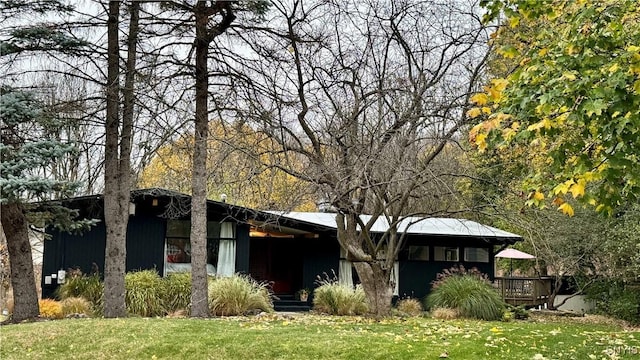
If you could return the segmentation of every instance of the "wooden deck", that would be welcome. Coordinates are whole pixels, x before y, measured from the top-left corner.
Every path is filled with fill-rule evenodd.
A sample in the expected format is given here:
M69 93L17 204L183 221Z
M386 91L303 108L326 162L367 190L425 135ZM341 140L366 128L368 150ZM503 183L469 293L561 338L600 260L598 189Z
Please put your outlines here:
M516 306L520 305L529 306L536 306L544 304L547 300L551 291L552 278L548 277L496 277L494 281L494 285L503 298L508 304Z

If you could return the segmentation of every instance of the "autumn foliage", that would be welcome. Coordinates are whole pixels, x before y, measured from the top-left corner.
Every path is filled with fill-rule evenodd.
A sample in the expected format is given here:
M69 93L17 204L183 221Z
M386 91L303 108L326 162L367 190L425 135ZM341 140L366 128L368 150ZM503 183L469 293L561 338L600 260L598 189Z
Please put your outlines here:
M543 206L553 205L565 214L573 215L574 210L567 200L571 198L594 207L599 211L611 213L616 206L640 196L640 55L640 11L635 0L577 1L550 0L546 1L491 0L482 2L488 10L488 19L502 12L507 16L507 21L492 37L498 53L514 67L504 78L494 79L470 99L474 105L467 113L469 117L479 119L478 124L470 130L469 141L481 152L523 152L533 159L523 186L529 194L527 201L528 205ZM529 37L517 36L526 32Z
M210 124L207 165L209 174L208 187L208 198L216 200L220 199L221 194L226 194L229 202L249 207L274 210L290 210L307 211L315 209L315 195L307 184L281 170L279 166L286 163L288 167L303 169L303 164L290 155L277 156L277 145L267 137L246 126L224 124L212 120ZM191 168L193 149L193 134L186 134L160 148L149 164L143 169L138 183L139 187L160 187L187 193L191 193Z

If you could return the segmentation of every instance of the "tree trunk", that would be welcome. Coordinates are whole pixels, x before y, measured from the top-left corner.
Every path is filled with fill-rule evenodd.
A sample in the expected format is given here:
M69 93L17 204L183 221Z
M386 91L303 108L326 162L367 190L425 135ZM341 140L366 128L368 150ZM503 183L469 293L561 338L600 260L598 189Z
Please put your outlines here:
M384 270L381 265L372 255L367 253L363 247L363 243L372 241L366 238L365 235L358 230L357 215L352 213L350 214L344 214L338 213L336 216L337 230L337 234L340 245L346 250L348 259L352 260L369 304L369 312L376 317L381 317L389 315L391 308L391 303L393 292L390 282L390 269ZM389 255L395 252L391 250L387 249Z
M12 321L16 322L37 317L39 314L38 296L34 276L32 254L28 231L28 224L24 214L22 206L16 203L1 205L1 223L6 236L9 258L11 277L11 283L13 288L14 308Z
M191 216L191 250L192 254L191 261L192 280L191 317L205 317L209 316L208 303L208 292L206 266L206 237L207 225L206 188L207 172L206 167L208 128L208 107L207 103L208 89L208 70L207 63L209 42L207 38L207 30L208 16L204 10L206 2L200 1L196 4L195 13L196 29L195 52L196 61L195 66L195 139L193 159Z
M106 237L104 286L105 284L104 305L104 316L110 318L126 316L124 275L126 263L126 234L128 218L128 193L125 197L120 190L121 186L128 188L128 183L122 184L119 160L119 125L120 121L119 80L119 37L118 33L119 21L119 1L109 1L108 35L108 67L106 95L105 185L104 198ZM121 206L126 200L126 210Z
M381 317L388 316L391 310L391 303L393 292L390 282L390 272L383 270L379 263L355 262L354 265L369 303L369 313L376 317Z
M558 294L558 293L562 286L563 280L562 281L562 276L556 276L555 279L553 288L550 294L548 294L547 300L546 304L548 309L553 310L557 310L557 308L555 305L555 300Z

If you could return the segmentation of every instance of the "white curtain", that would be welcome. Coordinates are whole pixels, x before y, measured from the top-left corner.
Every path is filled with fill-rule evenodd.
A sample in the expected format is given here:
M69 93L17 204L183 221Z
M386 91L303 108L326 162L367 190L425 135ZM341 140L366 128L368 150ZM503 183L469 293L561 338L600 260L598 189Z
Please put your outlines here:
M234 233L233 223L227 222L222 222L220 230L220 237L218 257L217 268L217 276L230 276L234 275L235 271L236 245Z

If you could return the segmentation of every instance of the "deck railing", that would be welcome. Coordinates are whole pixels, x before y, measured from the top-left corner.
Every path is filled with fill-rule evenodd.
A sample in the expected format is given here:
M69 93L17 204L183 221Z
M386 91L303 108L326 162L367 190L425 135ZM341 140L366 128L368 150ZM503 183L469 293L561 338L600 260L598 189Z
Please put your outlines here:
M494 281L494 285L501 295L505 302L512 305L522 305L534 306L544 304L551 293L551 288L552 278L548 277L496 277Z

